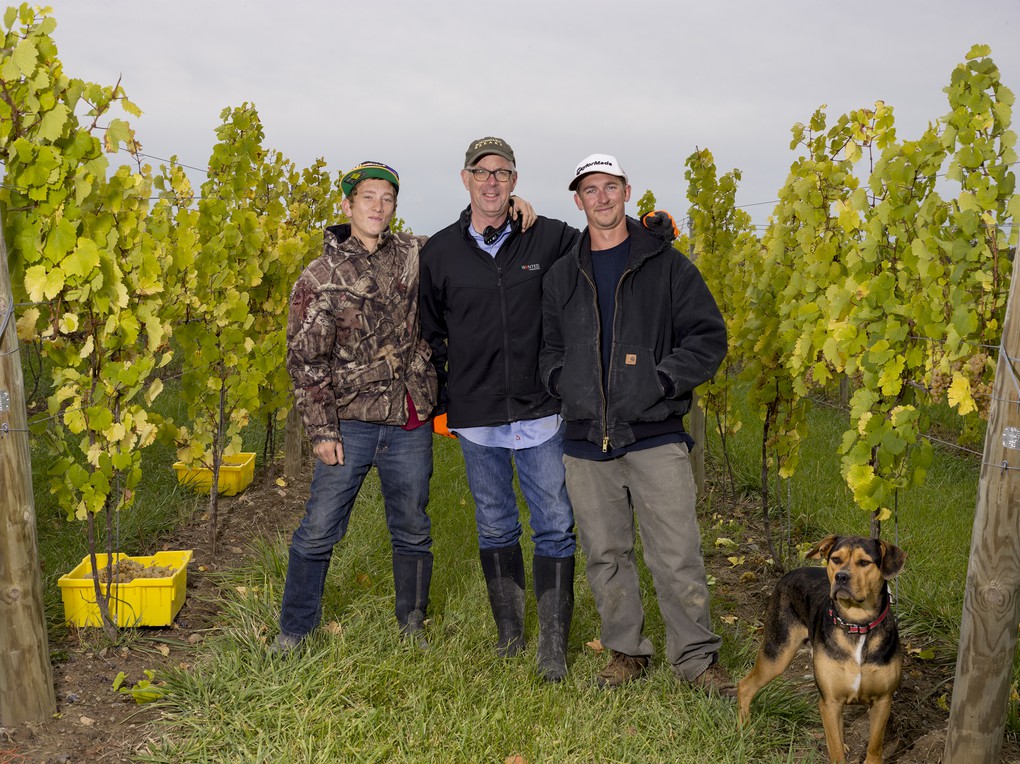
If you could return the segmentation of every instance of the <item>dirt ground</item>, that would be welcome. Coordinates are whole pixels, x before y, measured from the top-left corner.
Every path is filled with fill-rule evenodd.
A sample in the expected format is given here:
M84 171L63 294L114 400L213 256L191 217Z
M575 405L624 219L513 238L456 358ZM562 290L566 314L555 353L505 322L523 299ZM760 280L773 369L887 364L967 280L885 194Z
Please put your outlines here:
M216 629L218 590L216 573L241 566L248 557L253 540L293 530L302 515L310 481L310 471L284 488L277 485L274 478L261 475L240 496L220 498L218 517L219 533L215 554L211 553L206 518L198 517L194 523L180 528L160 545L162 549L191 549L195 552L188 567L186 603L170 628L143 628L127 647L109 648L99 629L72 629L64 640L50 642L57 707L57 715L43 724L26 724L12 729L0 727L0 764L42 763L49 764L110 764L133 761L135 753L144 749L152 733L150 724L161 715L151 704L137 704L131 695L115 693L113 683L120 672L127 674L122 686L130 687L147 678L145 672L175 665L186 667L193 662L206 636Z
M239 496L222 500L220 511L220 535L215 557L210 552L206 524L200 520L179 530L161 546L165 549L194 549L194 556L188 570L188 600L171 628L144 630L145 634L118 648L106 647L95 629L72 630L66 639L50 643L58 713L47 722L0 729L0 764L27 762L63 764L128 762L147 745L160 712L154 705L137 705L131 696L112 691L118 672L126 673L126 687L145 679L145 671L193 663L206 636L216 628L218 594L215 573L243 564L254 539L292 530L301 516L309 482L307 474L282 488L273 479L257 476L255 483ZM895 764L933 764L942 758L954 666L918 659L908 643L903 683L896 696L886 738L886 761ZM716 596L726 601L726 617L736 616L743 623L756 623L777 575L764 563L756 502L713 496L714 515L734 518L748 530L744 537L732 539L738 546L718 549L705 557L709 574L715 578ZM847 708L847 742L853 752L864 752L867 736L867 716L863 708ZM785 676L798 682L813 697L814 690L806 655L803 651ZM1003 750L1003 762L1020 762L1020 746L1008 739ZM819 744L819 760L823 760L824 742L820 727L815 734ZM712 518L702 518L706 538L710 538ZM728 557L744 557L740 566L732 565Z

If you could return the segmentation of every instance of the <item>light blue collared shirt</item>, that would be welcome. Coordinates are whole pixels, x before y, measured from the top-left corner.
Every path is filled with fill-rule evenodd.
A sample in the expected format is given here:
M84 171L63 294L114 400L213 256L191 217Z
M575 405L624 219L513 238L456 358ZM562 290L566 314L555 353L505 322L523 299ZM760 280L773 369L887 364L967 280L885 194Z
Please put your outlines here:
M471 442L481 446L518 450L532 447L542 444L554 436L559 428L561 419L557 413L538 419L517 421L501 425L460 428L451 430Z

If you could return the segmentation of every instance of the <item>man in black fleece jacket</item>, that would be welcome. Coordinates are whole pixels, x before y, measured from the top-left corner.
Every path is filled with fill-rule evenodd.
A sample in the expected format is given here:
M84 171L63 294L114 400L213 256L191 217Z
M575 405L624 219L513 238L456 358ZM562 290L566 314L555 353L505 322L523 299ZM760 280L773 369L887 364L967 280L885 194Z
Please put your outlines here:
M575 538L573 516L565 487L560 409L539 378L538 359L541 339L542 281L549 268L571 248L579 233L565 223L540 216L526 232L510 217L511 195L517 180L516 161L511 147L500 138L486 137L469 144L461 176L471 202L458 221L433 236L422 251L420 293L422 333L431 346L440 386L439 411L446 411L448 427L458 435L475 504L480 558L498 634L497 653L506 656L517 655L524 647L525 573L520 539L522 532L513 480L515 467L528 506L534 544L533 572L539 622L538 673L547 681L560 681L566 674L566 646L572 616Z

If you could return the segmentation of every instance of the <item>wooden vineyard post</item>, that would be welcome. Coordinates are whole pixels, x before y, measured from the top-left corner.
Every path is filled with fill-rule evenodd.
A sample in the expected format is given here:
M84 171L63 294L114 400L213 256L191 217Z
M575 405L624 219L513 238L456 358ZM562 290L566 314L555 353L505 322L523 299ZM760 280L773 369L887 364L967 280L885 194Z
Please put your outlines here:
M954 687L944 755L945 764L967 764L998 761L1000 757L1020 611L1020 449L1020 416L1020 296L1020 273L1014 270L1003 328L987 429L971 544Z
M57 711L49 657L48 639L37 545L36 523L23 380L15 322L6 247L0 231L0 530L0 685L0 726L13 726L26 722L41 722Z

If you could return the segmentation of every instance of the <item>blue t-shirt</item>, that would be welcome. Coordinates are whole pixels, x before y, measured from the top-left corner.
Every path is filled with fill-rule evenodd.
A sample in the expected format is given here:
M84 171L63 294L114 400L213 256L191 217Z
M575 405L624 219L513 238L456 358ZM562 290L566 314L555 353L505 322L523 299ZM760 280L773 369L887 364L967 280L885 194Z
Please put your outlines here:
M616 289L625 270L630 252L630 237L610 249L591 252L593 273L596 289L600 315L600 339L602 362L602 377L603 387L607 386L613 336L613 323L616 301Z

